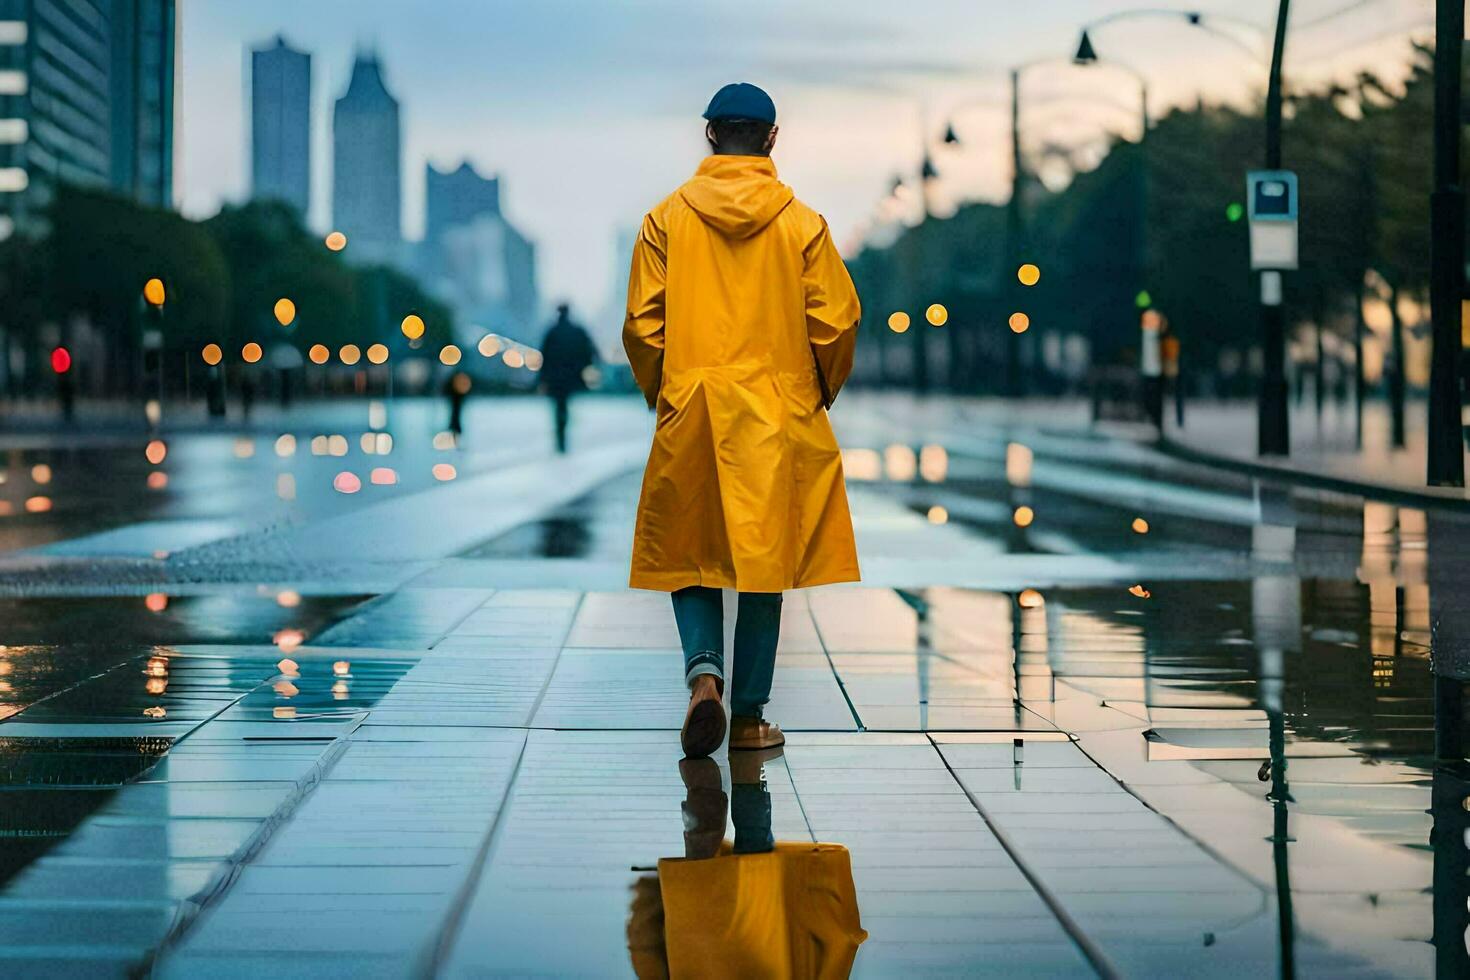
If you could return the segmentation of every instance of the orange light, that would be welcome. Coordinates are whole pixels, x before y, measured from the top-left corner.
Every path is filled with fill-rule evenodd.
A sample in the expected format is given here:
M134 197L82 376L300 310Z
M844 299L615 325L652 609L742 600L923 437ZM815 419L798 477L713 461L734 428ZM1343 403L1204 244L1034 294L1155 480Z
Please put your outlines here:
M1140 598L1148 598L1152 595L1150 591L1140 584L1136 584L1127 589L1131 594Z
M150 593L145 598L145 608L152 613L160 613L167 609L168 603L168 595L161 593ZM152 660L150 660L150 670L153 666Z
M510 349L505 352L502 357L503 362L507 367L518 369L524 366L526 362L525 356L518 350Z
M1018 604L1023 608L1036 608L1041 606L1044 602L1042 595L1037 591L1033 589L1025 589L1018 596Z
M1019 334L1023 333L1030 327L1030 319L1028 315L1023 312L1015 312L1010 317L1008 322L1010 328L1014 333Z
M355 344L347 344L342 347L339 352L339 357L343 364L348 365L355 365L361 358L361 351Z
M164 284L161 279L155 277L148 280L145 284L143 291L143 295L146 302L155 307L160 307L165 304L166 294Z
M351 668L350 662L345 660L340 660L333 663L333 672L336 677L349 676Z
M29 513L45 513L51 511L52 507L52 499L46 496L33 496L26 499L24 504L25 510Z
M300 593L294 590L287 589L279 592L276 597L277 604L284 608L294 608L300 605L301 599Z
M328 249L334 252L341 252L347 245L348 241L346 235L339 231L334 231L326 235L325 244Z
M42 463L34 465L31 469L31 478L37 485L44 485L50 483L53 477L53 472L51 467L47 464Z
M296 306L290 298L281 297L274 305L274 315L280 325L284 327L290 326L295 320L297 311Z
M397 475L394 469L386 467L377 467L370 471L370 482L374 485L395 485L398 481Z
M1040 275L1039 267L1031 263L1027 263L1022 265L1018 268L1017 275L1018 280L1025 286L1033 286L1039 281Z
M927 308L926 313L926 318L930 324L937 327L946 324L948 317L948 313L946 307L938 303L934 303Z
M319 365L325 364L330 357L330 351L325 345L319 344L313 344L308 352L308 357L314 363Z
M263 353L261 346L257 343L253 342L248 342L242 349L242 359L247 363L256 363L261 360Z
M487 334L479 341L477 349L482 356L489 357L493 357L498 354L501 348L500 340L493 334Z
M930 523L937 525L942 525L947 523L949 518L948 512L946 508L940 505L935 505L930 507L927 513L927 517Z
M168 474L160 470L156 470L149 473L147 480L147 487L151 490L161 490L166 488L168 484Z
M460 362L462 355L460 349L456 346L451 344L446 346L441 349L439 356L441 363L448 366L456 365Z
M433 466L432 472L435 479L444 482L454 480L457 476L457 470L452 464L446 463L438 463Z
M906 312L900 311L896 311L890 315L887 322L890 329L896 333L904 333L909 329L911 321L909 316Z
M1032 508L1025 505L1015 508L1013 515L1013 520L1016 526L1023 528L1030 526L1034 520L1034 512Z
M401 331L408 340L417 340L425 334L425 321L417 314L411 313L404 317L401 323Z
M389 351L387 347L380 343L370 345L366 353L367 358L369 362L376 365L380 365L387 361L389 355Z
M205 363L211 366L217 365L221 362L223 355L221 347L217 344L211 343L205 346L202 350L201 355Z
M156 465L160 464L166 457L167 453L167 448L165 443L161 440L156 439L149 442L145 450L145 455L149 463Z
M339 492L345 494L353 494L358 492L362 486L360 478L350 471L344 471L337 474L333 481L333 487Z
M1149 532L1150 527L1147 521L1141 517L1137 517L1132 522L1132 530L1139 534L1145 534Z

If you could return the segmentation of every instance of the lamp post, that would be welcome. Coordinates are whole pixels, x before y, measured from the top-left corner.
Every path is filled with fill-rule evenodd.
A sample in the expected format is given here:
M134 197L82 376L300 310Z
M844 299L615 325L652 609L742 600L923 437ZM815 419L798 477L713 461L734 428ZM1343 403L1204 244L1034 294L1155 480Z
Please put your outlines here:
M1464 449L1459 367L1461 346L1461 301L1465 293L1464 246L1465 229L1464 192L1459 183L1462 40L1464 36L1464 6L1462 0L1437 0L1434 63L1434 188L1431 198L1431 291L1432 353L1428 425L1427 483L1434 486L1464 486Z

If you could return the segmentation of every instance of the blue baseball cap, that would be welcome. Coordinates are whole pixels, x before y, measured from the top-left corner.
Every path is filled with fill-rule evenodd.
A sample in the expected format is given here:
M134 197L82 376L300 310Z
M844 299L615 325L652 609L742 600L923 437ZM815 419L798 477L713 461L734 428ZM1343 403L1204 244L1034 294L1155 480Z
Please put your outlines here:
M705 120L732 119L755 119L774 125L776 121L776 110L773 100L763 89L748 83L741 82L726 84L715 93L703 115Z

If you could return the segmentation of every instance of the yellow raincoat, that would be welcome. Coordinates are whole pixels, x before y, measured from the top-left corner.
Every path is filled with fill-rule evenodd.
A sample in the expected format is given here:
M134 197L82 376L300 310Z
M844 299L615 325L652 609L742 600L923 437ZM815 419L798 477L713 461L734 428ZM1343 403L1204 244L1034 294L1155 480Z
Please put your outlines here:
M632 555L630 586L667 591L698 585L764 593L860 578L838 447L826 413L851 369L860 308L853 286L822 217L795 199L767 157L716 155L705 158L694 177L646 215L634 249L623 338L635 378L658 419L643 483Z
M734 855L726 841L719 857L702 860L660 859L657 880L635 885L635 898L627 929L632 966L639 980L674 978L707 978L711 980L836 980L850 976L860 944L869 937L862 927L848 849L835 843L777 842L769 853Z

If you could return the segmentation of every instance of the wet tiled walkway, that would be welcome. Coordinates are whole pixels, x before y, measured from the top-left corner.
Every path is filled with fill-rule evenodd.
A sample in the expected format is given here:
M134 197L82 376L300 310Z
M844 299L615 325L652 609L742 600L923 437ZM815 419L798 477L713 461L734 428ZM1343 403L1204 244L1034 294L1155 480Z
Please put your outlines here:
M627 446L607 446L415 496L389 497L306 527L282 527L202 547L157 570L191 576L189 586L129 585L122 596L8 600L0 686L0 973L55 975L450 977L630 975L638 906L660 861L689 854L692 835L738 836L757 786L775 839L846 847L865 939L853 965L857 976L1238 976L1280 973L1330 977L1425 976L1464 953L1466 780L1431 757L1447 717L1435 708L1429 649L1453 650L1467 525L1437 513L1221 480L1098 439L988 431L932 406L912 423L944 444L909 446L898 416L856 408L848 417L853 507L868 584L789 594L770 712L790 734L782 753L718 755L715 777L680 766L679 643L666 596L623 590L632 476ZM276 570L325 541L343 563L340 579L308 566L246 586L198 581L207 564L266 554ZM729 797L714 826L698 801ZM480 499L504 489L501 509Z

